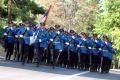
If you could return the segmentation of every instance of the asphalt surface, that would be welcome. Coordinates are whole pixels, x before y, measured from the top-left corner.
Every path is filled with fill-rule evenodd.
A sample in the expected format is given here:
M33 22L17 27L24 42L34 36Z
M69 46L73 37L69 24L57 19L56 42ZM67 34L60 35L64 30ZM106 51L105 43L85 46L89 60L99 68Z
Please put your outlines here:
M80 71L76 69L67 69L55 67L57 68L53 69L51 68L53 67L42 65L40 65L39 69L38 66L37 68L35 64L28 64L28 63L24 65L21 65L21 62L9 61L5 61L4 58L0 58L0 80L120 80L120 71L116 70L111 70L109 74L102 74L97 72L81 71Z

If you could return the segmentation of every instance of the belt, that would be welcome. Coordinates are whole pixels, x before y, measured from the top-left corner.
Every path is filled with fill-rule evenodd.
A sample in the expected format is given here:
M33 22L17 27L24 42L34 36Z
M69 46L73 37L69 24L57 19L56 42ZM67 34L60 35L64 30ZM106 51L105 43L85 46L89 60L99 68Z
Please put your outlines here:
M15 37L13 36L6 36L9 37Z
M79 46L82 47L86 47L84 46Z
M109 51L107 50L101 50L107 52Z
M112 55L112 53L111 53L107 50L102 50L109 53L108 54Z
M56 44L61 43L59 42L53 42Z
M93 48L91 49L95 49L97 48Z
M74 44L70 44L70 46L74 46Z
M31 38L29 37L22 37L25 38Z

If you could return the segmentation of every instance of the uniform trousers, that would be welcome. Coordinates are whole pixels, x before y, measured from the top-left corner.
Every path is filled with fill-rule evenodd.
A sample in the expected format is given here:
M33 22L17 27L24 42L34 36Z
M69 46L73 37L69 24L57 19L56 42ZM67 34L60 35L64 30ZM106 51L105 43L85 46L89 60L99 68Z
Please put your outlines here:
M6 60L10 60L12 53L13 55L14 43L7 43L7 51L6 56Z
M85 69L83 70L88 70L89 68L89 55L85 53L81 53L80 56L80 69L82 70Z

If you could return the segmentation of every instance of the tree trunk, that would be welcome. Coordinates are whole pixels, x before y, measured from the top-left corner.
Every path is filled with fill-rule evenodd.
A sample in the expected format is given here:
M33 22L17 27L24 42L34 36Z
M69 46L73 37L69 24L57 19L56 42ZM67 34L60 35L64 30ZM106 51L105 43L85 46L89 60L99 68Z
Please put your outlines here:
M8 19L11 18L12 6L12 0L8 0L8 6L7 4L8 12Z

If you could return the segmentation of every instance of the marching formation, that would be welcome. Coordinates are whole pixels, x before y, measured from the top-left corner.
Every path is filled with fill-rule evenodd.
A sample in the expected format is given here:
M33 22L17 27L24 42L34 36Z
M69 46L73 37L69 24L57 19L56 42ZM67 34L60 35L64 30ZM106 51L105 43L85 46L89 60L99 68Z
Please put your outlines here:
M62 67L66 68L84 70L88 70L92 72L98 72L96 71L103 73L108 73L110 68L113 54L115 54L115 50L113 48L109 38L105 35L104 35L100 38L98 38L97 34L92 34L91 36L87 36L84 32L78 33L77 34L74 30L70 30L69 32L60 27L60 25L56 25L52 27L48 28L45 27L43 23L41 27L35 26L34 28L30 27L30 23L28 21L24 21L24 22L20 24L18 28L16 28L13 24L13 22L9 22L8 27L6 27L3 31L4 39L5 43L6 59L6 60L10 60L10 59L13 54L15 62L16 61L21 61L23 66L26 63L36 63L37 68L38 67L43 64L46 65L52 66L54 69L57 65L57 67Z

